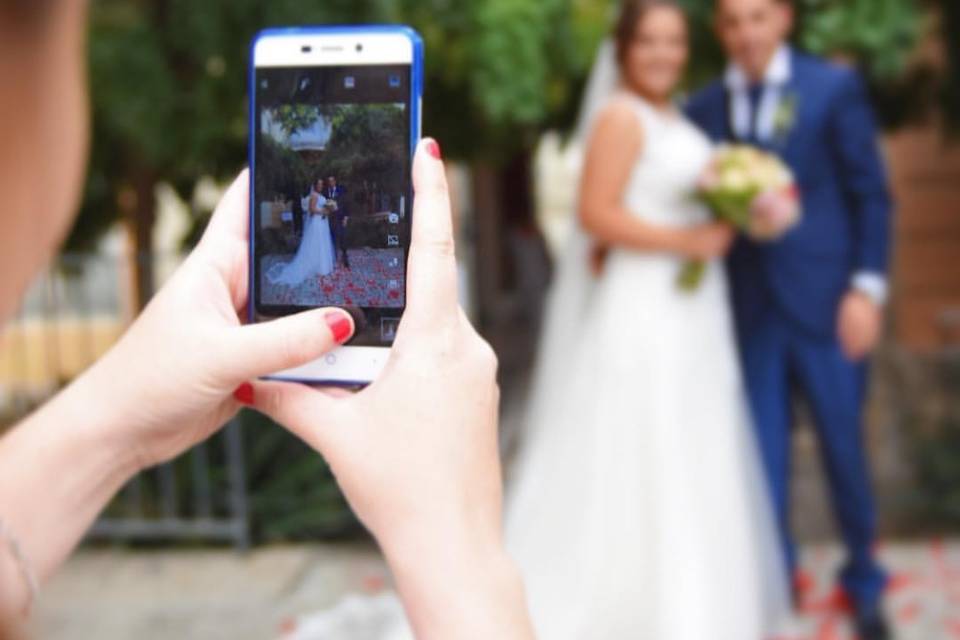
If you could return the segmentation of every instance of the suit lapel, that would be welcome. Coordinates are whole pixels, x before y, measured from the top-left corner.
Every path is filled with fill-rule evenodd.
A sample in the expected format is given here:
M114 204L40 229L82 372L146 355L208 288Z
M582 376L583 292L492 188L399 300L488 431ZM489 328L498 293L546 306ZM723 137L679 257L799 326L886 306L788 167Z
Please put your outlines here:
M786 155L796 142L798 133L802 128L802 124L808 105L804 105L802 86L802 66L795 51L791 49L791 77L784 89L781 99L781 103L778 112L777 133L775 137L775 148L782 155Z
M734 109L733 108L733 95L728 86L724 82L722 94L722 106L721 110L722 126L722 137L725 141L741 143L747 143L748 141L742 139L737 135L735 126L733 120Z

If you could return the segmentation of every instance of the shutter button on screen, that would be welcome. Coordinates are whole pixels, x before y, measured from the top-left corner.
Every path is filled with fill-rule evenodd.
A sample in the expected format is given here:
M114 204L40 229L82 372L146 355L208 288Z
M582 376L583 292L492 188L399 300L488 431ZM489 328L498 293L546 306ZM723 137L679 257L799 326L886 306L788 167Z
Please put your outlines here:
M325 356L325 360L326 364L331 365L335 365L337 361L337 359L336 355L332 354L328 354Z

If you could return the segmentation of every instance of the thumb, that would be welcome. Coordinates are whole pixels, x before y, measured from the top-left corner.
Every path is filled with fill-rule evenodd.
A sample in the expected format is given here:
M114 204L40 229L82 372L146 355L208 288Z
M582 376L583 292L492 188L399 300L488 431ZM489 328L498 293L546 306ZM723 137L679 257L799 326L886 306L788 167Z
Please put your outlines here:
M323 308L304 312L267 322L248 325L231 329L227 334L221 359L223 370L231 380L237 383L308 363L343 344L353 335L355 328L354 322L350 314L340 308Z

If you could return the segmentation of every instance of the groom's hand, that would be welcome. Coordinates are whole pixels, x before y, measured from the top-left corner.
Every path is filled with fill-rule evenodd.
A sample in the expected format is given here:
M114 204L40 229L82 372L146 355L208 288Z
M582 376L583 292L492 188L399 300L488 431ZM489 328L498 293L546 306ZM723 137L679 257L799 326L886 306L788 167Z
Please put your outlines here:
M847 293L841 303L838 322L838 335L841 347L846 357L855 362L859 362L868 356L877 346L881 337L883 320L882 308L866 295L857 291L852 291Z
M609 247L601 244L594 244L591 249L590 254L590 266L592 274L595 278L599 278L604 274L607 259L609 252Z

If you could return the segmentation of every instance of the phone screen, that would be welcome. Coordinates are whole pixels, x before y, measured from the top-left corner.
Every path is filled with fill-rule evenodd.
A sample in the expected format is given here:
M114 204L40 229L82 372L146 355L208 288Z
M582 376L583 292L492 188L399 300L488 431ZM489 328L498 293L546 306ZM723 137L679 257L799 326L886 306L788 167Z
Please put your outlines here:
M254 206L253 291L256 320L265 320L321 306L342 306L354 316L357 328L351 346L391 346L405 305L406 261L410 235L411 184L410 177L411 66L407 65L359 66L266 67L255 69Z

